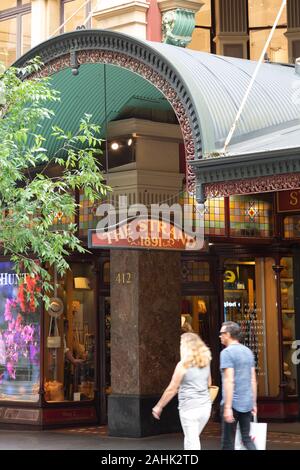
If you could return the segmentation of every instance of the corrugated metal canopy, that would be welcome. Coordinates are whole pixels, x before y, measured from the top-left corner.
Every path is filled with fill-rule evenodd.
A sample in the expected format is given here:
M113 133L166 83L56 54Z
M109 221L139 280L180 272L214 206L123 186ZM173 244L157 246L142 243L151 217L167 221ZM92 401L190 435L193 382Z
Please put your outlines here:
M228 154L232 156L244 154L252 154L266 152L273 152L279 150L295 149L300 148L300 124L295 121L294 125L290 121L289 125L281 128L278 126L275 131L267 133L265 132L257 132L251 138L251 134L246 140L237 143L230 146Z
M176 47L158 43L151 43L152 47L172 61L173 66L179 70L192 94L198 111L202 133L203 149L204 155L221 150L232 125L249 84L257 63L253 61L220 56ZM228 154L242 152L237 142L247 142L248 138L253 144L253 139L264 134L270 136L270 141L285 128L294 127L295 121L300 119L300 97L297 93L300 89L300 75L296 75L294 67L271 63L263 63L232 140L232 149L228 147ZM300 146L300 133L295 132L287 141L278 137L277 146L284 145ZM258 142L257 151L260 151Z
M100 50L119 52L137 60L154 69L156 73L168 79L179 95L190 117L195 147L195 157L199 158L221 150L235 118L256 66L256 62L241 59L229 58L164 44L144 41L114 31L88 30L67 33L51 39L35 47L16 62L17 67L38 54L46 64L72 52ZM291 139L283 139L277 136L284 129L293 128L299 119L300 113L299 99L295 93L295 89L300 88L300 77L292 66L264 63L261 68L227 153L238 154L242 150L238 144L252 145L256 138L266 136L277 139L276 146L292 145L300 147L299 132L294 132L290 135ZM95 119L103 124L103 65L95 63L81 66L79 76L72 76L69 70L61 70L54 74L53 79L54 86L62 92L63 100L61 106L57 107L56 122L61 116L66 123L75 124L76 120L82 112L92 113ZM114 119L129 100L141 97L153 101L153 106L157 105L169 108L161 93L144 79L123 68L115 68L108 83L108 93L109 119Z

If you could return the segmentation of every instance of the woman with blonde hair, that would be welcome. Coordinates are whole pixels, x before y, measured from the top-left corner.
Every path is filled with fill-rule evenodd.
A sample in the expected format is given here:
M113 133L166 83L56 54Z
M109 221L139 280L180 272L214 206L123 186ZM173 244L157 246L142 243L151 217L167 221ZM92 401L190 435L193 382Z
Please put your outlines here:
M211 383L211 375L210 370L211 354L209 349L198 335L194 333L189 332L181 335L180 354L181 358L175 369L170 383L157 403L152 410L153 416L159 420L163 409L178 392L179 410L179 414L182 427L184 434L184 450L201 450L200 438L200 434L207 423L211 413L211 400L209 390Z

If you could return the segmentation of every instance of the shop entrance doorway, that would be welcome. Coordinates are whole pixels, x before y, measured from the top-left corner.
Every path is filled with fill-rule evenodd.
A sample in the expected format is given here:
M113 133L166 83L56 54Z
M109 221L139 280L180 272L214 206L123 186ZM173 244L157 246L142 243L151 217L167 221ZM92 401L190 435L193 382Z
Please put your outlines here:
M251 349L254 355L258 382L258 396L263 397L275 397L279 395L280 387L279 323L278 318L277 288L274 270L275 260L271 258L254 257L239 259L229 259L225 261L224 288L224 320L237 322L241 326L243 343Z
M204 342L209 346L211 341L210 340L210 329L209 325L210 321L210 313L212 309L212 296L206 295L197 295L185 296L182 299L181 324L182 332L187 332L192 331L200 335Z
M213 293L208 293L206 289L202 294L199 290L197 294L182 296L181 313L181 331L182 333L190 331L197 333L210 349L211 350L213 359L211 365L212 380L214 384L219 384L219 353L220 347L218 338L219 318L217 295Z

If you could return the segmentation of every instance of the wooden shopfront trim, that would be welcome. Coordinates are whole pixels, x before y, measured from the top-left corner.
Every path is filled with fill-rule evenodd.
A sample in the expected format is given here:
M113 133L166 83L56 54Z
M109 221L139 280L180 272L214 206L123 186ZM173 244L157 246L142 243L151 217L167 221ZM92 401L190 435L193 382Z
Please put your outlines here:
M103 280L103 263L109 259L109 253L96 251L90 250L90 253L79 255L71 255L68 259L68 264L84 262L90 263L94 274L93 279L94 303L95 331L95 378L94 399L75 402L69 401L55 402L48 402L43 399L42 404L42 428L61 427L72 424L74 425L107 424L107 414L105 392L105 321L103 309L101 309L101 302L105 295L109 296L109 286L105 286Z

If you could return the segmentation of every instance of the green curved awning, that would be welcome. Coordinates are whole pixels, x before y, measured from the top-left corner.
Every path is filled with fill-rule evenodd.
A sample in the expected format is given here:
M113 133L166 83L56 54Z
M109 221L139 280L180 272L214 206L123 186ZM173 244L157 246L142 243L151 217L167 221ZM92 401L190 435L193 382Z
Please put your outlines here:
M92 122L101 125L101 133L104 138L106 117L108 122L118 119L119 115L129 109L172 111L170 104L156 88L144 79L128 70L112 65L97 64L82 64L78 75L73 75L70 69L64 69L51 76L51 85L61 93L61 101L52 103L50 107L56 115L51 119L43 122L42 134L47 137L46 147L52 155L57 149L58 142L50 136L52 126L56 125L67 131L75 133L78 128L80 120L86 113L92 115ZM105 100L107 109L105 114Z
M205 185L214 183L280 175L300 174L300 152L299 101L296 94L300 84L300 67L269 63L262 64L226 154L222 154L225 140L231 128L257 65L254 61L220 56L155 42L144 41L118 32L106 30L80 30L54 37L37 46L18 60L14 65L19 66L38 55L49 69L49 75L54 71L53 85L62 92L62 103L55 108L56 115L53 123L74 132L82 113L93 114L93 120L101 125L104 121L103 78L104 62L109 63L111 56L119 66L108 65L107 94L107 120L116 119L130 103L138 107L148 103L153 108L170 110L170 106L156 87L162 83L161 91L168 97L178 117L186 147L186 153L196 175L197 198L202 201ZM276 190L290 187L298 187L298 182L291 184L287 177L284 183L276 183ZM79 76L73 76L71 70L79 66ZM50 122L43 129L49 135ZM77 56L83 58L81 66L77 61ZM56 148L49 140L50 151ZM153 85L149 83L147 73L151 76ZM271 181L267 189L275 187ZM135 74L127 69L136 70Z

